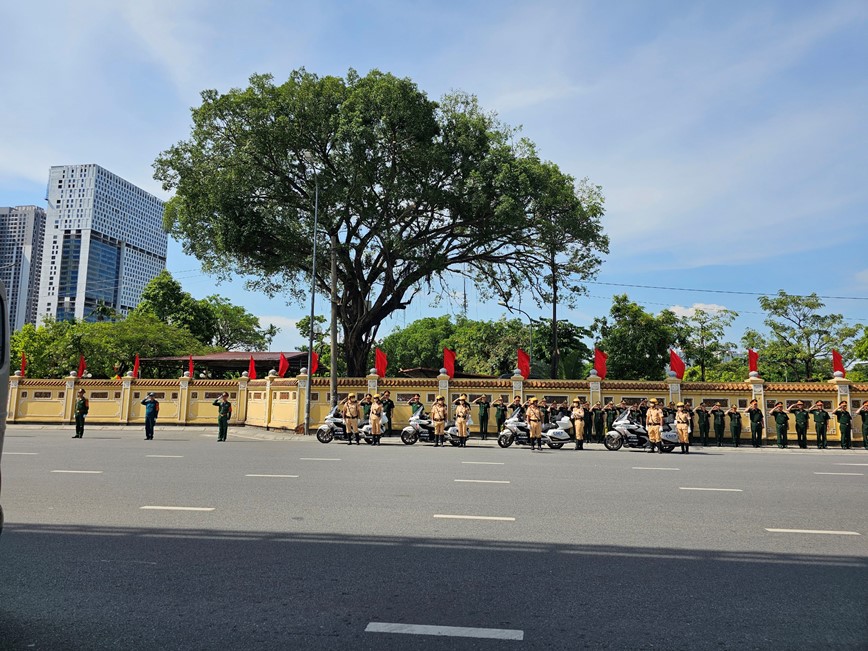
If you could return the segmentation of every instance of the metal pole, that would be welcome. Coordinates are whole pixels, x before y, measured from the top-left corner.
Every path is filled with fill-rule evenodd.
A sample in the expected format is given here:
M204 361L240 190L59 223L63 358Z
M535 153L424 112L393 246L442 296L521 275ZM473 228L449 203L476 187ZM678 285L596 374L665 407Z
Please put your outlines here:
M314 167L315 183L315 209L313 229L312 263L311 272L311 302L310 323L309 348L307 360L308 382L306 397L305 428L305 435L310 435L310 429L311 396L312 390L312 371L311 373L314 334L315 302L315 277L316 263L318 216L318 175Z
M338 402L337 359L337 269L336 250L338 242L337 233L331 234L331 306L330 351L330 383L331 403L332 407L336 406Z
M506 308L510 312L518 312L528 318L529 324L530 349L528 352L528 356L529 364L532 365L533 345L533 320L528 313L520 308L512 307L502 301L497 303Z

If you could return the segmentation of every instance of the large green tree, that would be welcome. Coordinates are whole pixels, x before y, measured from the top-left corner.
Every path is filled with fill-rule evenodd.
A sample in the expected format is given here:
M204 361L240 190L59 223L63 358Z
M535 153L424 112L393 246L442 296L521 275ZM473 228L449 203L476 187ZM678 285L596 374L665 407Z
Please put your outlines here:
M380 347L388 356L390 366L397 368L405 368L424 367L438 369L443 365L443 349L448 346L456 328L449 315L438 317L431 317L419 319L408 324L402 328L397 328L382 340Z
M193 110L192 137L168 149L155 161L155 178L175 194L165 210L165 226L212 274L248 276L251 288L303 300L310 290L313 244L335 255L337 264L337 315L342 329L348 373L362 375L382 320L407 306L422 288L435 289L458 274L474 281L483 291L494 287L546 296L551 250L540 244L544 229L555 219L564 233L554 249L559 281L567 288L592 271L593 263L576 269L576 254L605 250L606 242L598 226L601 210L584 210L581 201L554 201L552 210L538 210L550 194L561 198L576 192L572 180L538 157L533 144L480 108L474 96L455 93L433 102L411 80L373 71L363 77L351 70L346 77L320 77L299 69L278 86L269 75L254 75L246 89L202 92L202 104ZM330 256L319 255L312 279L315 292L330 296Z
M763 296L758 299L761 307L766 313L765 325L770 330L767 335L752 329L745 331L743 339L744 346L756 349L759 354L762 373L769 379L783 379L793 381L803 381L831 375L831 351L836 348L847 359L852 359L854 340L863 327L859 325L848 325L841 314L822 314L825 305L815 293L805 296L791 295L780 289L777 295L770 297Z
M725 330L738 315L733 311L724 309L706 310L696 308L693 313L678 319L678 336L679 342L685 354L699 370L699 380L705 383L708 369L715 366L724 361L726 354L733 350L735 346L724 341Z
M596 319L591 329L598 338L599 347L608 354L607 370L608 376L614 379L659 380L665 378L665 367L669 362L669 348L677 342L677 316L669 310L663 310L657 315L646 312L640 305L629 300L627 294L614 296L609 316Z

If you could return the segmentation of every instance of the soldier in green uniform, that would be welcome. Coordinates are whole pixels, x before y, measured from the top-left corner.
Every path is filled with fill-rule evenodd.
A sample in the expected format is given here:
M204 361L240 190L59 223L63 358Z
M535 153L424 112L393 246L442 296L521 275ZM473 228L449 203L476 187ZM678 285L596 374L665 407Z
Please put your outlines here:
M596 402L592 410L594 426L594 433L596 437L596 441L601 443L605 438L604 425L605 416L601 402Z
M494 403L496 430L498 435L503 431L504 425L507 418L507 411L509 407L508 405L504 403L502 396L496 399Z
M366 393L363 399L359 403L362 409L362 421L368 422L372 404L372 396L370 393Z
M585 401L583 405L584 413L584 440L589 442L593 441L593 425L594 419L592 410L589 402Z
M479 431L482 440L486 440L488 432L490 405L488 395L483 394L475 399L473 403L478 405Z
M749 417L751 432L751 438L753 447L758 448L762 446L762 433L764 420L763 410L759 408L757 399L750 400L750 403L747 412Z
M711 408L711 414L713 421L713 425L717 444L717 448L722 446L725 423L725 413L720 403L718 402Z
M232 407L229 401L229 394L225 392L211 403L218 408L218 442L226 441L228 432L228 426L232 411Z
M732 405L726 413L729 420L730 431L734 447L739 447L741 433L742 431L742 423L741 414L737 409L736 405Z
M75 435L71 438L82 438L84 433L85 419L89 411L89 401L85 396L85 392L83 389L79 389L77 396L77 400L75 404L74 414L75 422Z
M392 425L392 415L395 405L394 401L390 397L390 391L387 390L382 393L381 400L381 404L383 409L383 413L387 419L386 430L386 436L393 436Z
M411 411L411 416L416 413L419 409L423 409L425 407L421 401L419 393L415 393L408 402L408 406L410 407Z
M808 412L804 409L804 405L803 401L799 400L787 410L795 416L795 425L798 447L802 449L807 449L807 444Z
M850 449L851 443L852 416L850 413L846 400L841 400L837 409L833 412L837 419L842 449Z
M769 414L775 421L776 426L777 444L779 448L788 448L788 442L789 415L784 409L783 403L779 401L775 405Z
M857 413L861 418L861 430L864 448L868 449L868 400L863 402L863 403Z
M703 447L708 447L708 437L710 429L710 413L702 401L696 411L697 416L700 438Z
M606 433L612 431L614 422L616 420L618 413L616 406L612 402L608 402L604 409L606 418Z
M827 449L827 429L830 418L829 413L825 410L823 400L817 400L813 408L808 411L813 416L814 420L817 445L818 449Z

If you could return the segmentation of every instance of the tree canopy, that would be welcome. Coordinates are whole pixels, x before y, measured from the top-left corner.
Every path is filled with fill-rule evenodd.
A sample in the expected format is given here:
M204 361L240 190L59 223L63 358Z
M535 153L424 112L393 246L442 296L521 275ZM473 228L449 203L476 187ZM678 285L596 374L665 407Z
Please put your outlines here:
M320 77L301 69L277 86L270 75L253 75L247 88L220 94L215 89L202 92L202 104L193 110L192 136L163 152L155 161L155 176L173 196L165 211L165 227L210 273L247 276L251 288L303 300L310 290L313 242L326 252L334 237L337 263L337 311L343 334L348 374L365 375L369 353L383 319L406 307L421 290L439 291L448 278L463 274L483 292L502 296L520 290L545 300L553 259L558 286L571 291L595 271L609 243L601 229L602 194L579 192L574 179L539 157L533 144L480 108L474 96L456 92L435 103L410 80L374 70L363 77L351 70L345 77ZM312 280L316 291L329 296L330 265L328 255L319 256ZM313 226L315 205L319 205L316 233ZM554 226L561 236L545 238Z

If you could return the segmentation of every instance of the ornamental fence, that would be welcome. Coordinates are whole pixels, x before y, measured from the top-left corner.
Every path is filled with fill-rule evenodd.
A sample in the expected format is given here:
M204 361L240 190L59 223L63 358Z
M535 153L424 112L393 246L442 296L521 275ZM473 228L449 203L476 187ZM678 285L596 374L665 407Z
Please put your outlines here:
M251 380L244 376L235 380L192 379L187 375L177 379L135 379L128 377L117 380L78 379L74 373L64 379L32 379L17 375L9 378L8 423L71 424L76 394L82 388L90 403L88 423L110 425L140 425L144 423L143 398L152 391L160 402L159 425L213 425L218 412L212 403L221 392L228 392L234 407L230 425L285 430L303 431L308 386L311 392L311 428L323 421L331 406L329 378L309 378L305 373L293 378L280 378L273 374L263 379ZM696 407L700 402L744 409L753 398L765 407L766 414L778 400L788 407L800 400L808 406L821 399L828 410L832 411L844 399L854 413L868 397L868 385L837 377L827 382L805 383L768 383L756 376L741 382L714 383L684 382L672 377L660 382L603 380L593 375L586 380L526 380L517 375L509 379L451 379L445 375L429 379L383 378L373 374L363 378L339 378L338 399L353 391L359 395L389 391L396 406L393 416L394 427L404 426L412 413L407 402L417 392L425 406L430 406L437 395L444 395L449 403L463 393L471 400L481 395L511 401L513 396L545 398L549 402L570 402L575 398L601 403L625 401L631 403L653 398L666 403L684 401ZM829 423L829 441L841 440L834 417ZM749 422L742 414L743 438L750 439ZM853 430L853 442L863 440L859 421ZM774 427L769 427L767 416L765 438L774 439ZM811 418L808 435L811 440L815 434ZM792 417L789 432L796 433Z

